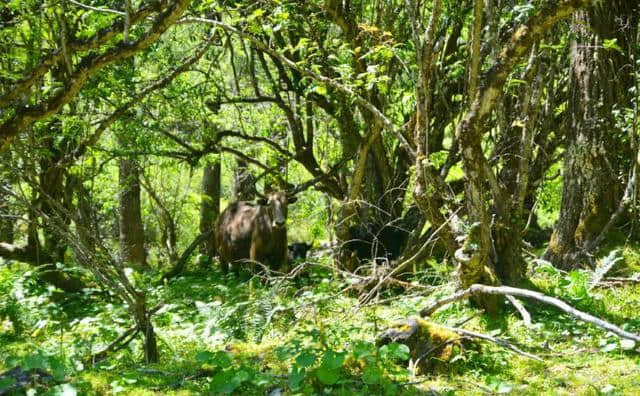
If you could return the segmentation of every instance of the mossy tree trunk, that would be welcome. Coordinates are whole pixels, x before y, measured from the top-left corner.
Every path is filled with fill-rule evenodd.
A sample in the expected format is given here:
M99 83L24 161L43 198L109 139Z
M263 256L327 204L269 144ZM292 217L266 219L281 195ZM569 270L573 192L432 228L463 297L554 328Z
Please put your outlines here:
M461 287L465 288L474 283L494 285L502 281L514 282L524 275L523 263L518 250L508 252L513 262L505 263L497 259L495 241L501 242L492 232L492 223L494 230L496 224L500 226L505 235L518 231L518 219L503 221L510 216L508 204L512 197L504 181L498 178L484 154L482 143L486 123L498 103L502 99L505 83L515 67L548 30L560 21L569 17L577 9L585 5L585 1L575 0L566 0L544 6L524 24L516 28L511 38L499 53L494 65L488 71L484 79L484 83L472 99L470 107L456 128L456 137L459 142L465 176L465 195L469 226L466 240L455 256L458 263L457 274ZM498 299L494 297L479 297L476 301L487 309L489 313L496 312ZM494 223L490 214L490 208L498 221ZM507 245L511 238L505 238L503 245ZM492 202L492 209L488 206L487 202Z
M221 165L219 157L213 162L207 162L203 172L202 185L202 199L200 209L200 223L199 227L201 233L209 232L214 226L220 212L221 180ZM208 256L207 262L210 262L211 258L216 254L215 245L215 240L213 232L202 247L201 252Z
M639 10L637 0L615 0L610 2L598 4L575 13L571 27L574 39L571 45L571 69L569 106L570 126L567 130L567 149L565 155L562 198L560 212L545 258L561 268L568 269L579 267L589 261L588 247L599 234L615 210L622 195L632 155L627 147L623 146L624 134L619 126L624 109L631 106L630 88L634 86L634 68L632 55L635 50Z

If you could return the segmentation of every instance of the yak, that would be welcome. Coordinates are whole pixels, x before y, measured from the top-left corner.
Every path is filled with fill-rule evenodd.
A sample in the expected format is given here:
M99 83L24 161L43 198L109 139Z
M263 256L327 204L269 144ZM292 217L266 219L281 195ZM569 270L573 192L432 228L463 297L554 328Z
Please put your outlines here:
M308 253L311 249L313 247L312 244L308 244L305 242L297 242L288 245L289 255L289 260L292 261L299 260L303 260L307 258Z
M243 261L247 262L251 271L255 272L257 263L262 263L272 270L287 269L287 232L286 225L288 206L298 200L294 195L281 191L275 191L261 197L257 204L246 201L237 201L230 204L218 218L215 227L215 241L222 271L227 274L230 266L238 273L237 263Z

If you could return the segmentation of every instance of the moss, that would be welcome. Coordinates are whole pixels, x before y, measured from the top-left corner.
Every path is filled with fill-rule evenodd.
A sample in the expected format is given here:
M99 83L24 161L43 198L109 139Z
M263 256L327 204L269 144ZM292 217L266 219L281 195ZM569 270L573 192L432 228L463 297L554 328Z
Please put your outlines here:
M439 370L448 367L447 363L457 354L456 351L462 349L463 345L461 338L458 334L437 324L420 318L414 317L405 322L394 325L385 332L380 343L394 342L398 342L409 346L412 362L417 362L420 372L424 374L435 370Z

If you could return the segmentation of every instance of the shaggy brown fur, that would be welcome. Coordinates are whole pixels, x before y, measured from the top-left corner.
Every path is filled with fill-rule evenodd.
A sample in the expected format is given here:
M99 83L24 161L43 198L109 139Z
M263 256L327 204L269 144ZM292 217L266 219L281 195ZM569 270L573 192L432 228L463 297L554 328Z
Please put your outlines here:
M226 273L231 263L233 270L238 268L233 264L240 261L248 261L251 271L255 272L256 261L263 264L274 270L279 269L287 270L287 233L286 229L287 209L288 204L295 202L296 197L289 197L283 192L271 192L258 205L244 201L237 201L228 206L217 220L215 228L215 239L220 261L221 269Z

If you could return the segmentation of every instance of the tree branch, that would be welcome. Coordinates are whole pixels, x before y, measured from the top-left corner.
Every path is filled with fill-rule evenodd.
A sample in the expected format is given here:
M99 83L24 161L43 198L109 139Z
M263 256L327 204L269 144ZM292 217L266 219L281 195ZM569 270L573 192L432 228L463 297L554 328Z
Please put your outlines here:
M498 295L507 295L519 297L529 298L551 305L568 314L582 321L589 323L607 330L623 338L635 341L640 343L640 335L628 332L615 325L605 321L587 313L577 310L559 299L545 295L539 292L523 289L505 286L496 287L478 284L474 284L468 288L452 295L441 299L426 307L420 311L420 316L428 316L443 306L462 299L481 294Z
M171 26L176 22L190 4L190 0L176 0L166 11L158 16L150 30L138 40L130 44L121 42L113 48L101 54L94 54L84 57L69 80L68 86L63 88L43 102L34 106L19 106L14 115L0 125L0 148L4 147L10 143L11 139L18 135L35 122L57 113L65 104L69 103L82 88L91 76L106 66L129 57L151 45Z
M4 107L15 101L26 91L31 87L54 66L60 62L64 57L64 53L62 49L57 49L44 57L38 66L27 76L15 84L12 90L0 98L0 108ZM67 43L67 51L72 53L94 49L106 43L122 32L124 25L124 20L119 20L112 25L101 30L89 38L82 40L75 40ZM155 12L160 11L163 3L160 1L156 1L151 4L145 5L139 8L138 11L131 15L130 24L136 24Z
M176 68L163 78L153 83L135 95L125 104L121 106L110 115L101 121L95 131L76 148L66 160L77 158L85 152L88 147L95 145L104 132L117 120L138 103L151 93L167 86L179 75L189 70L189 68L201 58L216 38L216 32L213 32L211 36L200 49L199 49L190 57L185 60L180 66Z
M398 137L401 143L412 157L415 158L415 151L398 128L393 123L389 118L370 102L358 94L348 87L341 84L332 79L323 76L302 67L295 62L289 59L253 36L234 27L219 21L203 18L190 17L181 19L180 23L191 23L195 22L206 23L221 27L226 30L239 36L240 37L249 41L260 50L279 60L287 66L303 75L311 78L343 93L354 100L358 104L370 112L375 117L380 120L386 129Z
M93 11L99 12L103 12L115 14L123 16L127 14L126 13L121 11L105 8L94 7L92 6L81 3L75 0L68 0L70 3L82 8L84 8Z

